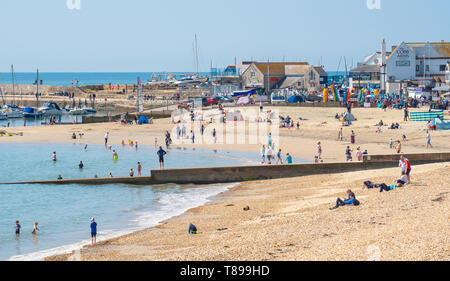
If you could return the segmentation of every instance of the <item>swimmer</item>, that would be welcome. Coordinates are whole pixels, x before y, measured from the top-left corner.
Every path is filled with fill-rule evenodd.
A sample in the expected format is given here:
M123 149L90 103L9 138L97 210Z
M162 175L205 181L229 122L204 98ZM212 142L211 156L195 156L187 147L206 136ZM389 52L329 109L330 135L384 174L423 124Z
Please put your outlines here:
M82 161L80 161L79 166L80 169L83 169L84 165Z
M114 149L113 152L113 160L116 161L118 160L118 155L116 151Z

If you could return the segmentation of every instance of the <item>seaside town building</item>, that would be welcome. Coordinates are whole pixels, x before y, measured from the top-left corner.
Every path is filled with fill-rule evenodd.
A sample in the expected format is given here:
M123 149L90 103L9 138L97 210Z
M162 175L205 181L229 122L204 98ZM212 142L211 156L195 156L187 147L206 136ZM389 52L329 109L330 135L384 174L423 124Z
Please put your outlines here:
M326 86L327 78L327 74L321 66L312 66L306 62L252 62L250 66L242 73L241 80L243 88L263 88L267 90L286 88L290 87L294 87L305 90L310 90L314 88L316 90L322 89Z
M383 52L383 48L385 44L383 39L382 51L373 54L365 58L363 62L358 64L358 66L350 71L350 76L353 81L353 85L358 88L372 86L388 91L397 91L405 88L407 84L412 84L423 87L435 87L443 85L446 80L446 72L450 59L450 42L424 42L420 43L406 42L402 42L398 45L393 46L391 52ZM383 56L385 60L385 65L383 62Z

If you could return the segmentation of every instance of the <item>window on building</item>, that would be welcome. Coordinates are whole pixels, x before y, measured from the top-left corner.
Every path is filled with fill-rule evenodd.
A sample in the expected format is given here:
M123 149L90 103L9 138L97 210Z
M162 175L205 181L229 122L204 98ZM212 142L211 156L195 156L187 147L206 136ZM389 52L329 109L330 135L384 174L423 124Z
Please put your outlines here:
M416 72L419 72L420 70L420 66L418 65L416 65Z
M256 75L255 72L251 72L251 76L253 79Z
M429 72L430 70L430 65L426 65L426 71Z
M440 65L440 72L442 72L446 71L446 65Z

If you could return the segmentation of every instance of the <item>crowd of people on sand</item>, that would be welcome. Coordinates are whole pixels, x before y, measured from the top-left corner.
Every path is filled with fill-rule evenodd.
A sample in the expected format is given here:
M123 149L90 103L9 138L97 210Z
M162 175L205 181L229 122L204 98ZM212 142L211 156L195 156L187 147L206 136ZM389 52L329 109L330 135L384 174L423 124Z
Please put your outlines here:
M293 159L289 152L287 153L285 157L285 161L283 161L283 158L282 149L278 149L278 150L275 155L274 152L276 149L274 141L273 143L272 135L273 134L269 133L268 138L268 143L266 148L266 145L262 145L261 150L261 163L262 165L267 164L269 165L274 164L291 164L293 163Z

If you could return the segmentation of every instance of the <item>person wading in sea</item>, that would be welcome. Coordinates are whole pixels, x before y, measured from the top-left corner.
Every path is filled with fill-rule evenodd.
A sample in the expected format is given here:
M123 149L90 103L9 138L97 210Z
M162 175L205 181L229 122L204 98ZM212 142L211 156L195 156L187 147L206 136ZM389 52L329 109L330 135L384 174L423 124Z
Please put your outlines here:
M159 158L160 169L164 169L164 155L168 153L167 152L163 150L161 146L160 145L159 151L158 149L157 154Z

